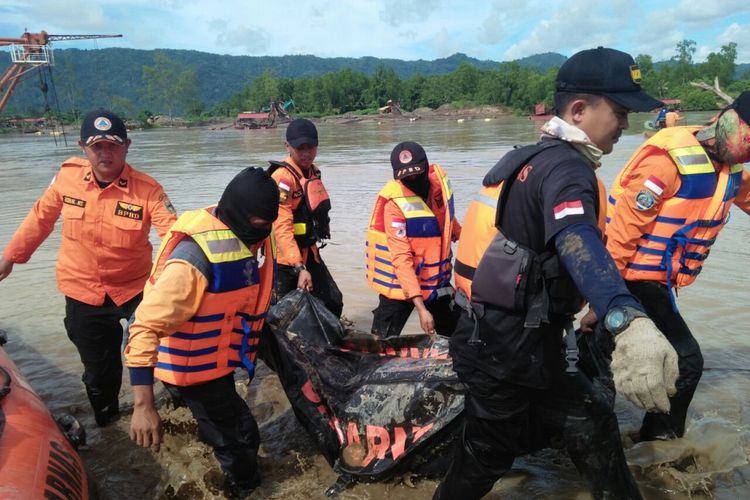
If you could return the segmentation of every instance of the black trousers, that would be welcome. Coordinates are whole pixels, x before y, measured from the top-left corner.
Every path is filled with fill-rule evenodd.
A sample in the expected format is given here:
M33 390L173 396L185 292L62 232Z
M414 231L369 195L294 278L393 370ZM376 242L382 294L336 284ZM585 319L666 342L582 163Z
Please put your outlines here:
M412 301L391 299L379 294L379 304L373 311L373 322L370 332L381 337L399 336L415 307ZM452 297L448 296L442 296L425 305L427 309L433 316L436 332L443 336L452 336L461 311L451 308Z
M188 406L197 422L199 438L213 448L215 456L229 482L245 489L252 489L260 483L257 465L257 453L260 442L258 426L244 400L236 392L233 372L222 377L203 384L188 386L179 386L163 383L167 390L174 398Z
M129 319L142 299L142 294L139 294L119 307L107 296L103 305L93 306L66 296L66 314L64 322L68 337L76 347L84 367L82 379L98 425L103 426L119 416L119 402L118 397L121 385L123 367L121 358L123 337L123 329L120 323L121 319Z
M339 318L343 310L343 298L342 294L322 259L320 263L316 261L312 251L308 251L307 260L305 264L307 269L311 274L313 282L313 288L312 295L318 298L323 302L327 309ZM281 299L287 294L297 288L298 276L292 266L278 264L276 271L276 278L274 294L274 303Z
M640 432L641 439L648 440L663 438L681 437L684 433L687 411L703 372L703 357L699 345L679 312L673 310L667 287L659 282L651 281L625 281L629 291L638 298L643 305L648 315L678 353L679 377L676 384L677 392L670 400L671 410L669 414L654 412L646 413Z
M594 407L583 401L582 391L571 378L561 372L548 389L533 389L497 380L483 372L466 367L458 373L467 388L463 433L457 444L453 460L446 475L435 492L434 499L450 499L467 500L480 499L491 490L495 482L511 469L515 457L554 445L564 446L577 469L586 480L594 497L598 499L640 499L641 495L626 462L621 443L617 419L611 408Z

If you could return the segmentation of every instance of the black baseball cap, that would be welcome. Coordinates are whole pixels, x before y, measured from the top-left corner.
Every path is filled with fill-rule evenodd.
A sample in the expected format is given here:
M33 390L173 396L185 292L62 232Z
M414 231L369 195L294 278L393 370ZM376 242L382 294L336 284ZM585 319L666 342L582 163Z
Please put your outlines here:
M631 111L645 112L663 106L663 103L645 93L640 87L641 73L640 69L631 56L624 52L610 48L598 47L599 48L580 51L569 58L559 69L556 80L556 92L563 92L602 95Z
M730 109L734 109L740 118L748 125L750 125L750 91L744 91L727 107Z
M286 142L294 148L297 148L304 144L318 147L318 134L317 129L313 123L309 120L300 118L292 121L288 126L286 130Z
M394 179L398 180L411 175L420 174L428 170L429 165L425 151L422 146L415 142L408 141L397 144L392 151L390 158L393 169L393 175Z
M83 119L81 127L80 137L85 146L90 146L101 141L108 141L117 144L124 144L127 139L127 130L123 121L117 115L110 111L103 109L99 109L88 112Z

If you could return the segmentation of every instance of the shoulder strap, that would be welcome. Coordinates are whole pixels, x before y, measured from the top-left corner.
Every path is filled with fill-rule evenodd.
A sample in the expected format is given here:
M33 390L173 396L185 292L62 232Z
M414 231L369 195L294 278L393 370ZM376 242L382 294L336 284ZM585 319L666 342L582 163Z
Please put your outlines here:
M290 164L284 161L269 160L269 166L267 171L270 176L274 172L280 168L284 168L292 174L297 182L299 183L301 177Z
M519 146L515 146L513 150L504 155L490 170L483 179L483 186L495 185L501 182L503 183L498 200L495 221L495 227L500 229L500 225L507 198L507 193L520 170L534 157L543 151L551 148L561 146L568 143L560 140L545 140L533 145Z

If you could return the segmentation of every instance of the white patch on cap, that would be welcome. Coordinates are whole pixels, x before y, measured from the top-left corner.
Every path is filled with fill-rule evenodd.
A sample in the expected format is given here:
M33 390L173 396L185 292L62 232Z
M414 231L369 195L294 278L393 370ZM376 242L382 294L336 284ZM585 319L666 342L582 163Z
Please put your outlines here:
M112 127L110 120L105 117L100 116L95 119L93 124L96 129L102 131L107 131L111 129Z
M412 153L408 150L404 150L399 153L399 159L400 163L404 164L408 164L412 159Z

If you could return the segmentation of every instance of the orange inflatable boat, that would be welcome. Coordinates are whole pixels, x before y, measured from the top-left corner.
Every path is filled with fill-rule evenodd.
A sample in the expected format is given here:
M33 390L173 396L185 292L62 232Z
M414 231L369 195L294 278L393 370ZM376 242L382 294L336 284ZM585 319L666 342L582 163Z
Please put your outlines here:
M89 498L89 487L86 473L79 455L65 436L41 399L33 390L4 350L0 346L0 499L60 499L81 500Z

